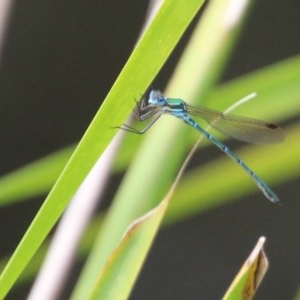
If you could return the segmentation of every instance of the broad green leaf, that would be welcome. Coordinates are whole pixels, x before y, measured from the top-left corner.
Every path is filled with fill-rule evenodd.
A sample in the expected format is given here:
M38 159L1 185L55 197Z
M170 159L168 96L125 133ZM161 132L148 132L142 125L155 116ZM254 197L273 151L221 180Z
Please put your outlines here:
M152 23L142 37L105 100L60 176L14 253L0 277L0 298L4 297L55 224L84 179L115 134L111 127L124 122L131 111L132 105L132 99L137 98L145 91L168 57L203 1L190 1L188 6L185 1L175 1L166 0L163 4Z

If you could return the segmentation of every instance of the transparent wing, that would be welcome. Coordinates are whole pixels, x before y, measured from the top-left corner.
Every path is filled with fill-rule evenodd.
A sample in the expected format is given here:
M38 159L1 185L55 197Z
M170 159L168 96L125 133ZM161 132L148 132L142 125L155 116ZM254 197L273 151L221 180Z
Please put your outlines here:
M232 138L249 143L260 144L278 143L282 142L285 138L284 132L281 127L275 124L262 121L245 117L241 117L236 115L230 114L224 114L214 110L203 107L198 107L198 108L188 105L187 108L189 114L191 115L198 116L205 120L207 123L220 132Z

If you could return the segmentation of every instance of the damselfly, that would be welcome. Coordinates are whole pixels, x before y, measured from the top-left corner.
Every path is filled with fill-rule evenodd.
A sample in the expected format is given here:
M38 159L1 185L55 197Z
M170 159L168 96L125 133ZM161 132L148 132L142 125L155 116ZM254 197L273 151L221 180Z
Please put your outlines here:
M194 107L189 105L181 99L175 98L167 98L160 92L156 90L151 90L148 100L144 98L137 106L136 111L136 117L140 122L152 117L150 122L143 130L138 130L125 124L121 128L127 131L139 134L143 134L158 120L161 115L166 114L171 115L180 119L201 133L222 151L240 165L243 169L253 180L266 197L273 202L279 202L278 197L260 177L237 155L225 145L217 139L211 134L200 126L191 116L197 116L203 119L210 125L222 133L232 138L246 142L260 144L278 143L283 141L285 137L283 131L278 125L254 119L238 116L231 114L226 114L210 109L203 107Z

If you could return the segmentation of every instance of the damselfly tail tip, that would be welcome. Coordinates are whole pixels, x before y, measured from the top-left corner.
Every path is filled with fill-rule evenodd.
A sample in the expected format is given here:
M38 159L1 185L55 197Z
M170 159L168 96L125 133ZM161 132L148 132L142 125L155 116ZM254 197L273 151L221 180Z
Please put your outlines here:
M280 200L276 194L272 191L270 190L266 190L264 189L262 190L264 195L273 203L277 204L281 204Z

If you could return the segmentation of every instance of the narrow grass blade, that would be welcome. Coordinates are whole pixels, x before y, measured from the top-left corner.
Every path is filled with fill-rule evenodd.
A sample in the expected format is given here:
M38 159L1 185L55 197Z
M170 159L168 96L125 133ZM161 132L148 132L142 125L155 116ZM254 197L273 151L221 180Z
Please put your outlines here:
M108 300L121 299L127 299L147 254L160 224L168 204L170 197L170 195L155 208L143 216L132 223L125 233L120 243L110 256L103 270L99 270L100 274L93 292L90 299L104 299Z
M223 298L225 300L231 300L238 299L249 300L253 298L268 268L268 261L266 256L263 250L263 246L265 242L265 237L261 237L258 241L255 247L250 255L244 264L234 280Z

